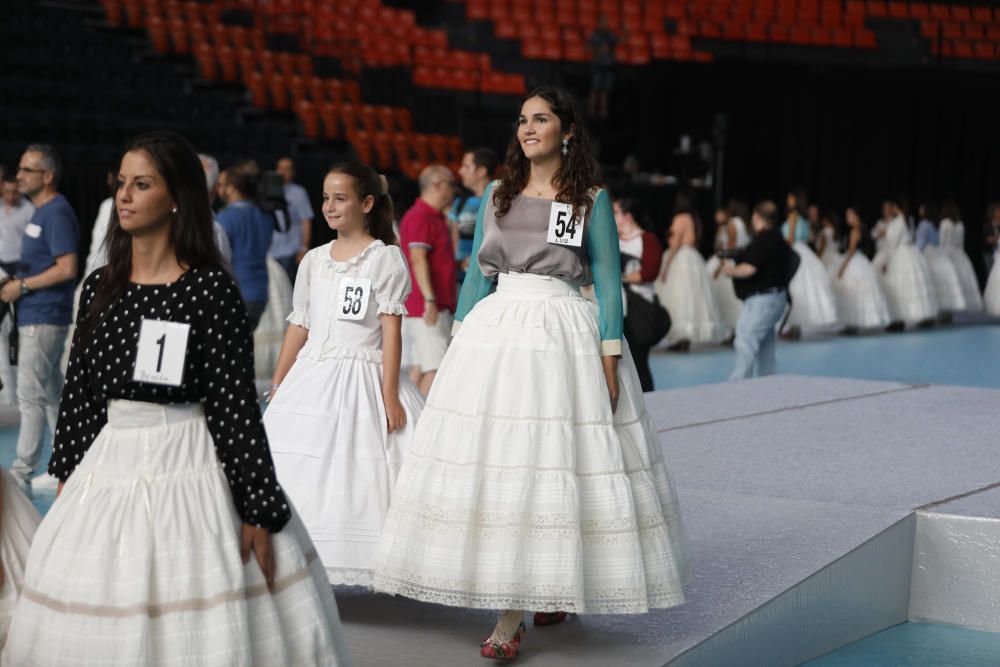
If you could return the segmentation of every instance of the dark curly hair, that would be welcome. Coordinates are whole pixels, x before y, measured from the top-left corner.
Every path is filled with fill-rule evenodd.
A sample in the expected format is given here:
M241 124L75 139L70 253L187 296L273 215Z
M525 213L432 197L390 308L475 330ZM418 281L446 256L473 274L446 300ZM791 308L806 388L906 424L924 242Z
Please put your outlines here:
M593 188L598 184L598 165L592 153L589 139L582 118L571 95L562 89L546 86L532 91L522 99L519 109L529 99L538 97L546 101L559 121L563 132L572 130L573 135L568 144L568 154L564 156L554 178L553 185L557 192L556 201L572 204L574 211L591 208L594 202ZM527 185L530 174L530 162L524 154L517 136L517 123L500 170L500 184L494 189L493 200L497 217L502 217L509 211L513 199L519 195Z

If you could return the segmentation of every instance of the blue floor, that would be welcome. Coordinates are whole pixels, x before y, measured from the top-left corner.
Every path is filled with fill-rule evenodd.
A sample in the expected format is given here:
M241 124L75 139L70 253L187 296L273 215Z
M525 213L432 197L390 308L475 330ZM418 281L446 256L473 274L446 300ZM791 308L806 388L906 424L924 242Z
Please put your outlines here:
M916 384L947 384L994 388L1000 388L1000 324L980 323L907 332L898 334L877 333L850 337L827 336L780 343L776 352L779 373L894 381ZM735 355L731 348L715 346L684 353L656 352L650 358L656 389L669 389L725 381L731 371Z
M802 667L995 667L1000 664L1000 634L939 625L918 623L904 623L871 636L804 664Z

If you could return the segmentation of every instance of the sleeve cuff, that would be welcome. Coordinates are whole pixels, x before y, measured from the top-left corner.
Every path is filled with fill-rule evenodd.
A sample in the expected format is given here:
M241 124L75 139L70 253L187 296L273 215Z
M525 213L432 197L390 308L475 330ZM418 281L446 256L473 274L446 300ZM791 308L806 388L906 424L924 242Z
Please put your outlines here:
M453 322L451 334L452 337L456 336L461 326L462 322L456 319Z
M393 315L400 315L405 316L409 314L404 304L396 302L386 302L384 303L379 303L377 312L380 316L382 314Z
M292 311L286 319L290 323L306 329L310 328L308 315L303 314L297 311Z
M602 340L601 345L601 356L622 356L622 344L621 339L616 339L614 340Z

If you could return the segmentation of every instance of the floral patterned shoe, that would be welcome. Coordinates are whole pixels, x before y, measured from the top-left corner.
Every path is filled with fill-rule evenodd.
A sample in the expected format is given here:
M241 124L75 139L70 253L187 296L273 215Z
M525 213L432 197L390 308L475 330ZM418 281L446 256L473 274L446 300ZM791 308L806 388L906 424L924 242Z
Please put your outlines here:
M548 626L558 624L564 622L568 616L567 612L561 611L555 612L536 612L534 615L533 622L535 626Z
M514 636L506 640L502 641L492 635L483 640L481 644L481 656L489 659L510 661L517 657L521 640L525 632L525 624L521 622Z

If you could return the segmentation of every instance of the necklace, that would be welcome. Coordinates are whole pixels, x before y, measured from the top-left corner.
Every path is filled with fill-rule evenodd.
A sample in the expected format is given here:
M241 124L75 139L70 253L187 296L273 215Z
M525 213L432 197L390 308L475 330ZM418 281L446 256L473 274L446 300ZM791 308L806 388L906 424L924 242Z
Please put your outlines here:
M532 183L529 182L528 187L533 190L536 191L536 196L538 197L542 197L543 193L543 189L536 186Z

